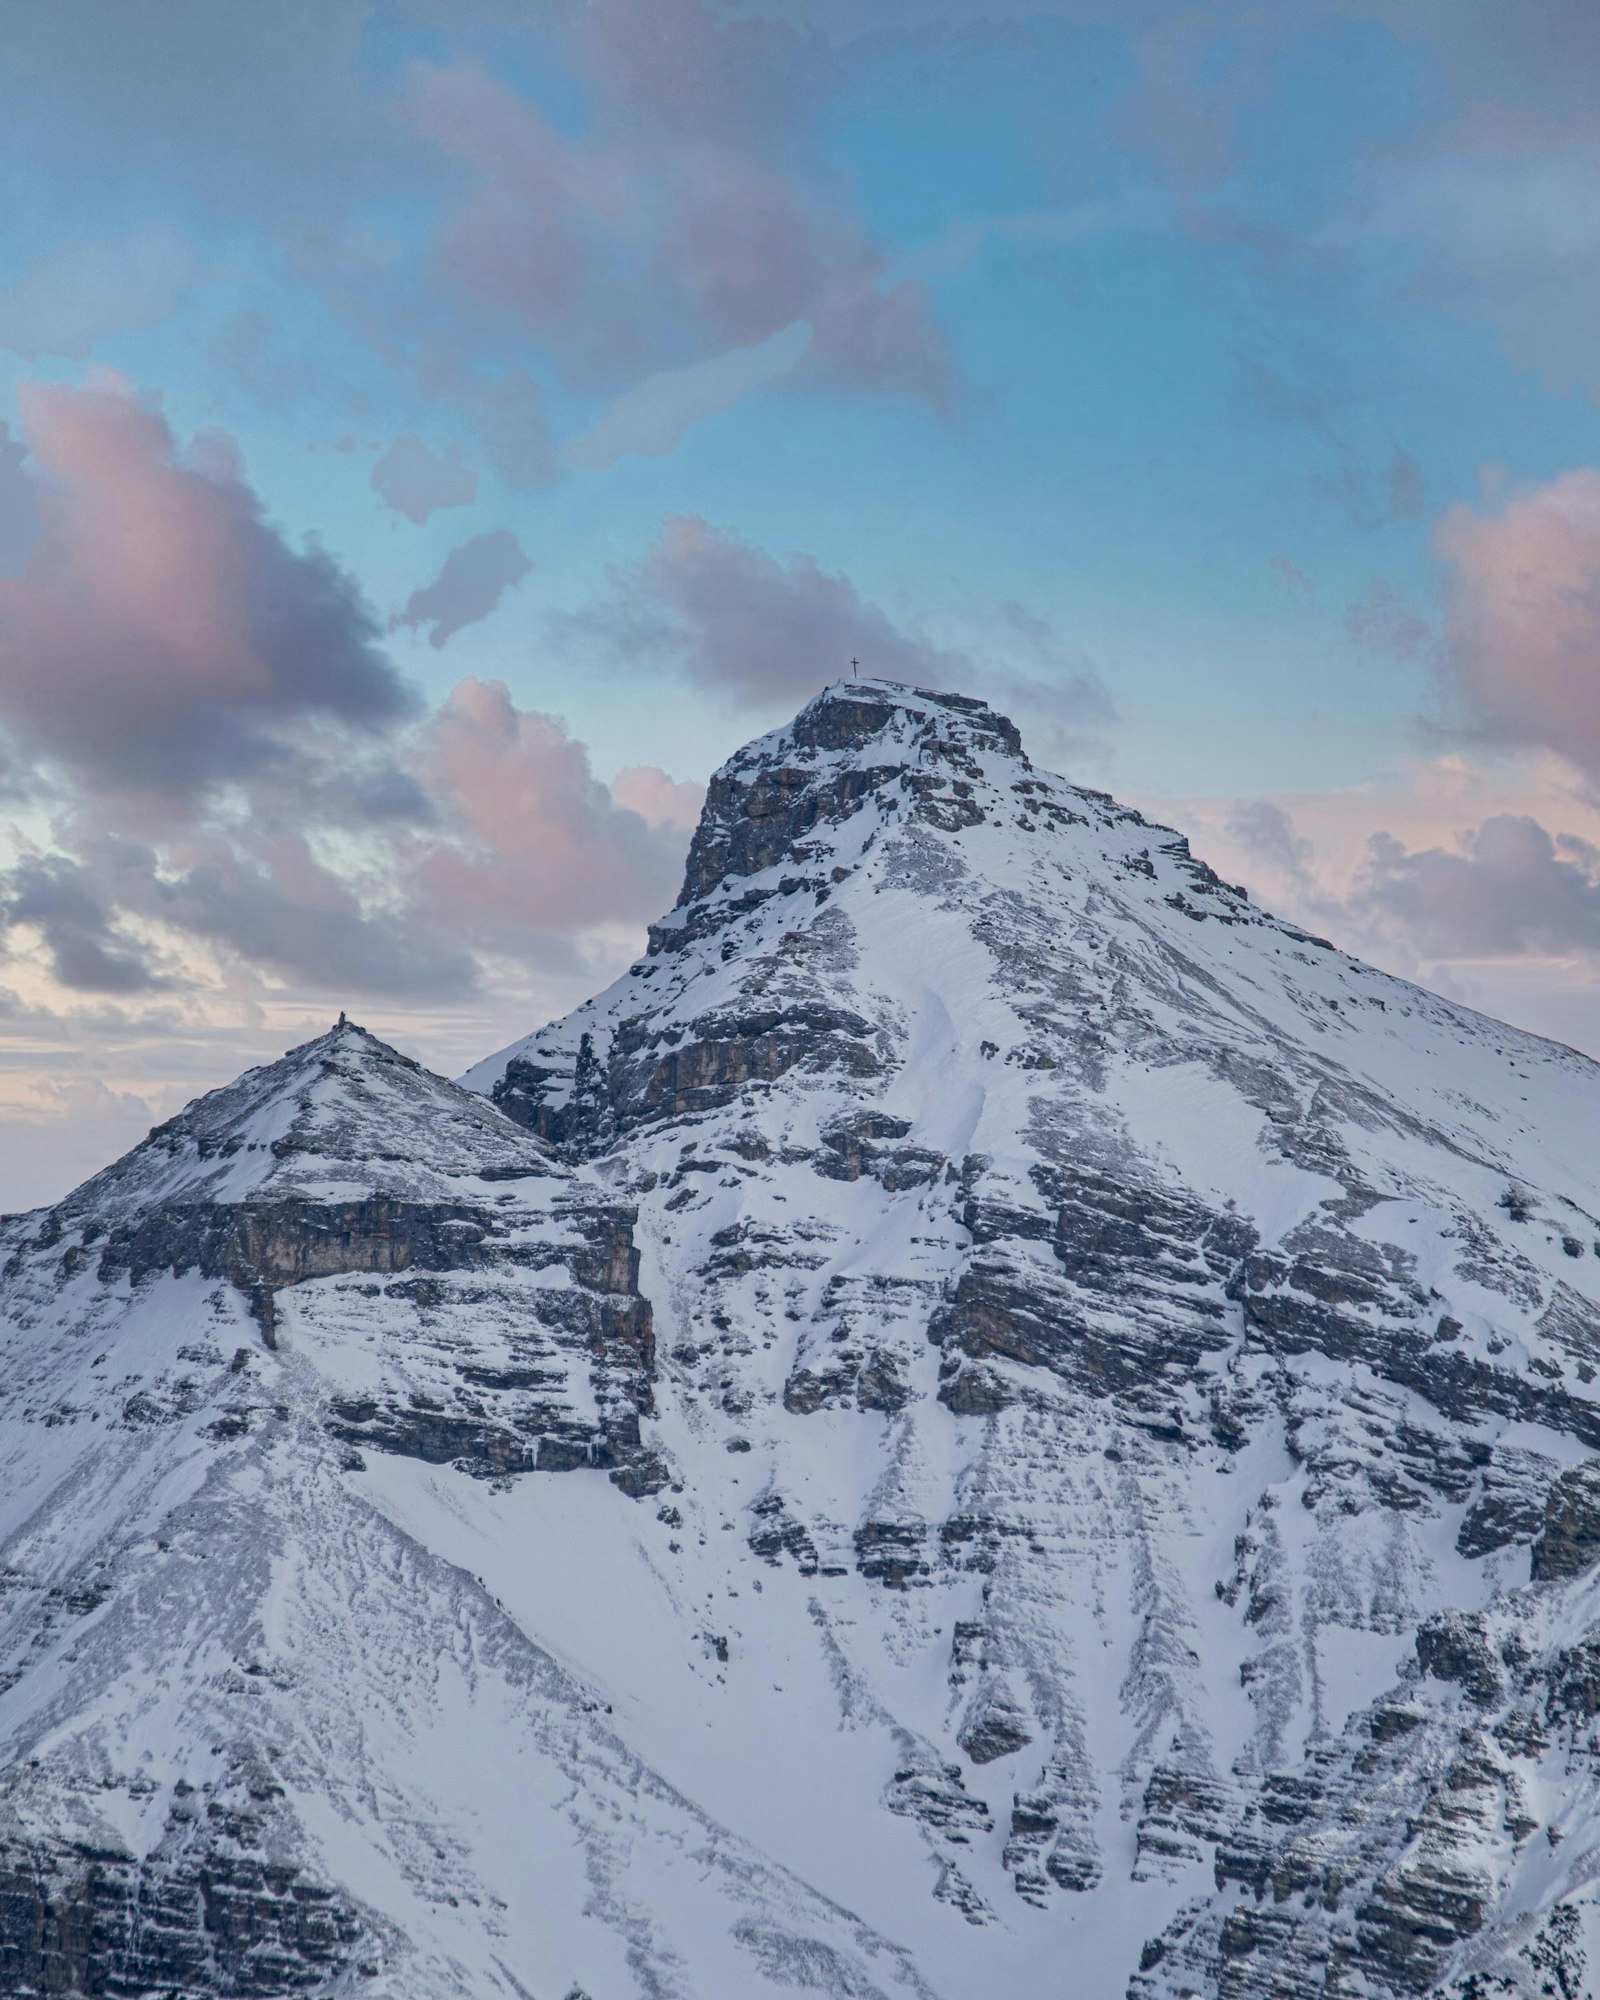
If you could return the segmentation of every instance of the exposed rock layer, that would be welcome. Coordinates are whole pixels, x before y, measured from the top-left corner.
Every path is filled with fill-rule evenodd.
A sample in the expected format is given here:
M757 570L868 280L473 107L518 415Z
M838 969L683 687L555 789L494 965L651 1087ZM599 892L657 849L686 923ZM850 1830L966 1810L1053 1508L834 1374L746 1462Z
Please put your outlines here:
M1600 1196L1591 1161L1600 1090L1592 1065L1373 973L1255 909L1163 828L1029 766L1011 726L975 702L867 682L833 690L717 774L676 907L614 988L450 1087L348 1026L196 1105L53 1212L0 1225L0 1946L19 1991L444 1995L985 2000L996 1992L1142 2000L1534 2000L1583 1993L1597 1949L1600 1518Z

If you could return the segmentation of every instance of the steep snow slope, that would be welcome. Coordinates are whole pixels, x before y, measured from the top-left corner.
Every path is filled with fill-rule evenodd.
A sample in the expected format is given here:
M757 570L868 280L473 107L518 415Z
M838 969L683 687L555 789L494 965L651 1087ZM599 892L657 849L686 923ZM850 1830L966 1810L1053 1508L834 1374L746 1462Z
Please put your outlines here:
M1593 1064L1374 972L1254 909L1162 828L1030 767L1008 722L959 697L840 685L714 780L679 905L613 989L465 1079L632 1197L661 1358L652 1440L674 1469L672 1585L720 1609L730 1651L710 1755L668 1719L652 1750L704 1799L916 1951L942 1991L1273 1994L1442 1991L1474 1975L1537 1991L1536 1957L1576 1965L1590 1906L1548 1920L1595 1864L1587 1709L1549 1691L1571 1685L1589 1582L1526 1585L1553 1506L1587 1521L1586 1455L1600 1440L1600 1189L1592 1155L1600 1076ZM635 1683L577 1609L565 1643L651 1715L651 1669Z
M833 688L715 778L680 900L626 978L451 1086L348 1025L202 1101L57 1208L0 1227L0 1993L526 1995L535 2000L726 2000L804 1991L857 2000L1137 2000L1585 1994L1600 1963L1595 1731L1600 1709L1600 1200L1595 1066L1373 972L1255 910L1160 827L1030 767L1009 722L963 698L865 682Z
M791 1964L836 1967L838 1991L926 1993L904 1955L716 1822L644 1761L615 1725L608 1693L541 1641L538 1615L512 1615L479 1570L473 1536L487 1528L503 1561L524 1533L562 1536L562 1516L528 1520L510 1475L608 1464L623 1488L651 1483L636 1441L652 1365L649 1310L635 1288L630 1218L477 1099L345 1025L200 1102L52 1213L9 1219L0 1248L0 1993L177 1995L331 1993L413 1996L783 1990ZM578 1587L607 1536L626 1547L640 1509L596 1471L598 1537L545 1549Z

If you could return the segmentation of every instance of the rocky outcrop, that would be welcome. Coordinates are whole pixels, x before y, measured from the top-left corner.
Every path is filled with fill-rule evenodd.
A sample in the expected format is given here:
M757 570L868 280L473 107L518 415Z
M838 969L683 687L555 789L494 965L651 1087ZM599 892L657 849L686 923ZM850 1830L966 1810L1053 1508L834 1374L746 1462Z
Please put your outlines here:
M1550 1486L1545 1503L1541 1530L1533 1546L1532 1574L1534 1581L1555 1581L1583 1576L1600 1560L1600 1460L1593 1460L1562 1473Z
M839 694L804 711L793 727L794 762L774 765L747 752L719 771L712 781L688 858L679 909L704 899L729 880L757 876L799 855L821 826L835 828L908 775L901 756L844 764L827 759L824 753L870 753L890 736L904 711L896 697L874 692ZM972 698L951 694L943 696L934 728L922 742L922 754L935 768L910 774L923 779L922 797L934 796L953 781L945 764L965 771L970 765L969 742L1020 755L1020 739L1013 724ZM966 725L960 732L937 728L946 718Z
M260 1805L206 1797L190 1789L174 1803L165 1836L151 1852L137 1855L115 1840L28 1839L15 1832L0 1834L0 1990L11 1995L72 1995L94 2000L133 1995L206 1996L206 2000L281 2000L281 1996L328 1992L340 1978L378 1973L383 1953L371 1924L341 1891L274 1852Z
M157 1271L198 1271L203 1278L226 1280L242 1289L297 1284L313 1278L360 1273L434 1272L465 1268L494 1254L486 1241L505 1227L489 1209L466 1203L427 1204L373 1196L361 1201L326 1203L299 1199L233 1204L176 1205L145 1213L108 1231L97 1259L100 1278L111 1283L125 1275L136 1283Z
M653 1410L654 1347L651 1308L639 1292L631 1210L558 1199L542 1212L543 1230L531 1233L526 1206L412 1203L374 1198L340 1205L296 1200L165 1209L108 1232L98 1258L101 1279L142 1281L161 1269L225 1280L245 1294L267 1345L276 1345L286 1289L330 1277L427 1275L383 1290L401 1311L432 1319L438 1336L457 1317L469 1322L447 1346L460 1357L427 1385L393 1393L332 1399L328 1430L346 1444L456 1465L482 1477L593 1466L624 1472L643 1491L654 1491L664 1476L653 1457L645 1467L639 1420ZM478 1361L470 1318L493 1301L505 1321L506 1356L493 1367ZM575 1364L587 1375L594 1415L574 1408L569 1386ZM554 1267L569 1281L555 1288L536 1281Z
M1419 1628L1415 1641L1416 1654L1423 1672L1441 1681L1457 1684L1482 1708L1497 1707L1505 1692L1503 1669L1492 1648L1484 1618L1461 1612L1444 1612L1436 1614Z
M680 1029L620 1034L611 1045L607 1067L588 1088L554 1068L518 1060L494 1086L494 1101L509 1117L572 1151L592 1150L599 1139L646 1124L681 1118L730 1104L751 1084L770 1084L792 1071L871 1077L882 1067L871 1046L869 1024L848 1010L815 1006L794 1006L751 1013L708 1016ZM553 1102L551 1085L561 1086Z
M1078 1895L1093 1891L1104 1877L1104 1864L1093 1831L1095 1799L1085 1783L1085 1772L1066 1757L1053 1760L1034 1787L1014 1794L1003 1860L1017 1894L1025 1901L1044 1908L1056 1890Z
M327 1427L343 1444L454 1465L484 1479L521 1473L601 1468L635 1496L657 1491L668 1477L665 1463L645 1445L640 1421L653 1414L656 1363L652 1308L638 1290L637 1258L626 1210L563 1208L564 1234L539 1244L517 1237L504 1247L503 1264L477 1250L466 1266L429 1280L390 1282L381 1293L395 1313L415 1318L428 1330L428 1364L415 1357L386 1391L332 1398ZM494 1348L486 1351L485 1324L498 1327ZM539 1282L554 1269L566 1282Z

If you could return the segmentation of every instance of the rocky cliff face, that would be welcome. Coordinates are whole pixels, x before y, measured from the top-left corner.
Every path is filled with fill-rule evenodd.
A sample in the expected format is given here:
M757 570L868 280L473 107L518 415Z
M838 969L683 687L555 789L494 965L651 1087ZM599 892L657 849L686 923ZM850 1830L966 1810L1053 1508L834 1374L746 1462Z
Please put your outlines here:
M975 702L872 682L834 688L714 779L678 906L611 990L450 1086L348 1026L199 1103L53 1212L0 1223L0 1991L739 2000L758 1993L1234 2000L1581 1995L1600 1964L1595 1756L1600 1705L1600 1199L1595 1066L1377 974L1253 908L1167 830L1030 766L1010 723Z
M262 1346L274 1351L285 1314L324 1348L328 1431L348 1444L400 1452L480 1474L601 1464L623 1484L648 1491L657 1473L640 1446L639 1418L650 1410L655 1351L650 1307L639 1291L632 1209L606 1198L481 1103L360 1030L342 1023L333 1032L194 1105L47 1215L16 1230L5 1272L15 1313L71 1296L72 1280L92 1273L91 1302L125 1281L135 1294L159 1276L217 1281L220 1320L246 1306ZM158 1403L167 1389L142 1379L134 1397ZM357 1328L368 1352L354 1365L349 1346Z
M826 1658L837 1704L820 1727L852 1733L867 1767L859 1802L922 1842L928 1875L930 1951L946 1990L1228 1996L1534 1992L1588 1950L1592 1722L1565 1708L1559 1753L1542 1718L1586 1627L1596 1513L1588 1455L1600 1445L1600 1198L1585 1136L1600 1102L1594 1066L1378 974L1254 908L1164 828L1031 768L1009 723L972 702L875 684L837 688L714 780L679 904L617 987L467 1079L574 1161L603 1162L640 1206L639 1237L663 1358L656 1437L704 1534L736 1534L769 1574L759 1617L741 1601L730 1659Z

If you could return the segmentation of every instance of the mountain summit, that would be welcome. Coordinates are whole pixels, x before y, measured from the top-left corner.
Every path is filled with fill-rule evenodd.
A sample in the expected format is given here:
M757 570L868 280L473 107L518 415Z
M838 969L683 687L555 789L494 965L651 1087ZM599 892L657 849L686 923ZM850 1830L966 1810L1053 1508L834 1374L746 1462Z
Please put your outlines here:
M714 777L678 901L629 972L596 999L448 1085L348 1024L195 1105L55 1210L0 1224L6 1482L0 1542L0 1991L738 2000L765 1992L930 2000L1298 2000L1576 1996L1600 1958L1596 1770L1600 1532L1600 1069L1365 967L1260 910L1139 814L1031 767L1012 724L971 699L868 680L836 685Z

